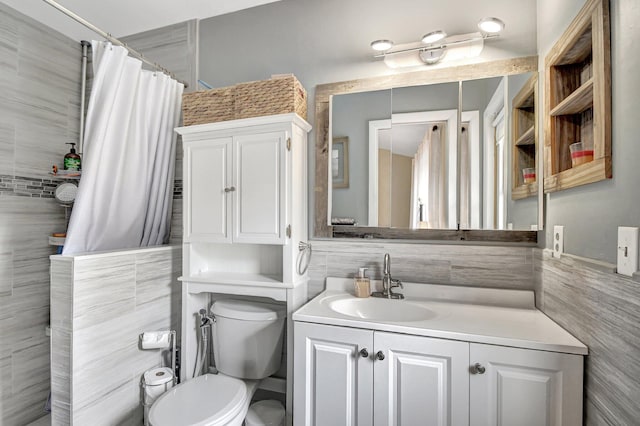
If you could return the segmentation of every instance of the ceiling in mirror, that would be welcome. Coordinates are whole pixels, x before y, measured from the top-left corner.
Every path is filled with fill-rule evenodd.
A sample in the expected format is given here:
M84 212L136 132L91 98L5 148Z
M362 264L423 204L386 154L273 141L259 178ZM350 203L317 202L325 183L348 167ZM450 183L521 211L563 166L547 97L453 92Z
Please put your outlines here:
M319 177L327 180L316 189L316 236L347 235L363 237L401 238L472 239L495 241L535 241L535 232L514 233L513 238L504 236L499 230L532 230L537 226L537 197L527 197L523 201L511 199L513 172L516 168L513 161L510 110L513 98L530 78L528 72L536 69L535 57L479 65L412 73L318 86L316 112L318 132L316 183ZM326 185L326 197L320 189ZM348 185L343 179L348 173ZM496 149L502 143L503 151Z

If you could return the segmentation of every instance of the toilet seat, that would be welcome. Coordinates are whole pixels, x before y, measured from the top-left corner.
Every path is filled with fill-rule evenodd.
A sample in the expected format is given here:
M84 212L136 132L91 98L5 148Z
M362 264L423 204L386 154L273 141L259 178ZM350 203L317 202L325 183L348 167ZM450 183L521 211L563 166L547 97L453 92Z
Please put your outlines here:
M234 423L235 418L241 415L238 424L244 419L251 395L245 382L239 379L223 375L206 374L176 386L158 398L151 408L149 415L149 421L152 426L221 426Z

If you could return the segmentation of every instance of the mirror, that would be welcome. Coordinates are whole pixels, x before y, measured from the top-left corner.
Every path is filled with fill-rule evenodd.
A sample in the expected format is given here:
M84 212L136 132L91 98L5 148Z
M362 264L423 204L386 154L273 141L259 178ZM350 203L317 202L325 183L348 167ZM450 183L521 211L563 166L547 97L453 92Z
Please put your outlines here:
M316 93L317 144L316 149L316 236L344 236L366 238L432 239L535 242L539 208L534 183L525 184L517 179L527 164L535 168L537 151L534 144L524 149L513 147L511 115L514 99L528 83L536 65L535 58L521 58L474 66L462 66L449 69L424 71L317 86ZM499 232L509 229L529 232ZM522 120L524 126L532 123Z

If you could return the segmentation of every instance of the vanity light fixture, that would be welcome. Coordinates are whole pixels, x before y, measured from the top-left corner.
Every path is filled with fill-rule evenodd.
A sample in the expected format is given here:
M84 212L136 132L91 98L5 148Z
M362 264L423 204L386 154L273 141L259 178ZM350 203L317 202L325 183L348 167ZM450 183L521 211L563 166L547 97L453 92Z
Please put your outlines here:
M483 49L485 40L498 37L505 25L499 18L489 17L481 20L478 24L481 32L449 36L442 30L433 31L424 35L420 42L408 43L396 46L389 40L376 40L371 43L371 47L379 53L374 54L374 58L383 58L388 67L394 68L424 65L431 65L439 62L445 58L453 60L478 56Z
M479 21L478 27L483 33L490 34L496 34L500 32L504 29L505 25L503 21L497 18L493 17L488 17Z

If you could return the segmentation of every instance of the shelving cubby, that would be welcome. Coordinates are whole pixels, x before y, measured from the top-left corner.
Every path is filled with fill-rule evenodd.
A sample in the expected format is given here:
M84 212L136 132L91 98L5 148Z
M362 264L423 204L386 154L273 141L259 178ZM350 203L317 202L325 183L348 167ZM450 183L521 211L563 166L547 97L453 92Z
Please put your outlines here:
M589 0L548 54L545 61L545 101L544 192L548 193L595 182L612 177L611 160L611 69L609 0ZM570 145L579 141L593 148L593 160L572 167Z
M512 190L511 194L513 200L518 200L536 195L538 186L537 181L524 183L523 169L528 168L532 168L537 169L536 155L537 145L537 116L536 112L537 102L537 75L533 75L524 85L520 91L513 99L513 113L512 117L513 147Z

